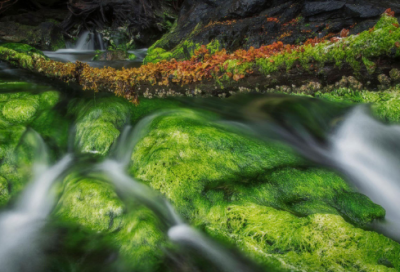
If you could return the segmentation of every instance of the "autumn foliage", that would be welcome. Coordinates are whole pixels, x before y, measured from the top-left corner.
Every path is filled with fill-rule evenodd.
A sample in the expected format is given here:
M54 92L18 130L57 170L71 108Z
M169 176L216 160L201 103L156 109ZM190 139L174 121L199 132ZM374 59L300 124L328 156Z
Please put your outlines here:
M159 86L159 88L169 88L175 86L183 86L211 80L219 81L224 80L238 81L246 76L257 71L257 60L264 60L273 65L276 59L283 55L294 53L298 57L305 53L307 48L312 48L319 44L326 42L336 43L349 35L349 30L343 29L340 34L340 38L329 35L323 38L313 38L308 40L302 45L294 45L284 44L280 41L257 48L251 47L247 50L242 49L229 53L223 49L212 54L204 45L195 50L194 54L189 60L179 61L173 59L169 61L164 60L157 63L149 63L138 68L117 70L111 67L99 68L94 68L84 63L79 62L73 63L63 63L43 58L44 57L33 59L32 70L50 77L58 78L66 82L76 82L84 88L96 91L109 91L132 101L136 102L139 88L150 86ZM388 10L386 14L390 16L392 11ZM394 46L400 47L399 41ZM400 26L392 24L396 29ZM370 32L375 30L371 28Z

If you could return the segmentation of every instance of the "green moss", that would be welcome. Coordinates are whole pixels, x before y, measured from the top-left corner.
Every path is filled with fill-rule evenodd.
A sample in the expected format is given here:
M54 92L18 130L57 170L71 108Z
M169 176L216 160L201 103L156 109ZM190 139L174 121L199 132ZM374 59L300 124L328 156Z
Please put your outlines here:
M67 151L68 139L69 135L70 121L66 116L62 116L59 112L49 109L42 112L31 122L30 126L37 132L46 140L47 144L51 146L52 151L55 151L56 149L60 149L63 151Z
M396 123L400 122L400 105L399 88L398 86L387 91L373 92L366 90L359 91L346 88L342 88L336 89L329 93L316 93L316 97L324 99L335 102L343 102L351 104L356 103L367 103L371 104L372 111L377 117L385 121L392 123Z
M141 118L154 112L163 109L175 109L183 106L181 103L173 100L163 99L154 98L152 99L141 98L140 100L140 104L136 106L132 109L131 121L135 123L136 122Z
M60 100L60 93L56 91L47 91L40 94L39 97L40 108L43 109L49 109L54 107Z
M186 209L192 205L185 200L194 199L207 188L230 186L236 183L245 183L257 177L267 169L300 163L299 159L283 147L272 144L268 145L225 130L213 124L214 117L189 110L178 110L171 113L157 117L152 124L149 134L138 143L132 157L133 162L132 171L134 176L148 183L152 187L159 190L175 203L182 213L190 212Z
M361 61L363 61L369 72L373 72L375 65L368 59L386 55L393 56L393 49L396 56L400 56L400 50L396 48L395 44L400 38L400 29L393 25L397 23L397 19L389 16L383 15L375 27L375 31L365 31L356 36L351 36L336 43L320 43L314 46L303 46L303 51L295 51L291 53L278 54L269 58L256 59L257 67L265 74L269 74L278 71L279 68L284 66L288 69L292 68L297 60L305 69L309 69L309 64L314 62L322 64L333 62L340 67L346 62L357 72L361 67Z
M150 48L148 51L147 55L144 60L144 64L151 63L156 63L162 60L168 60L172 58L172 53L168 52L165 50L161 48L153 48L155 49Z
M107 154L112 144L120 134L120 131L125 123L129 120L131 104L123 98L113 97L108 97L89 101L79 100L74 100L69 103L69 114L74 115L77 121L76 124L76 131L75 144L79 151L83 153L89 153L96 154L103 156Z
M0 176L0 207L5 205L9 200L10 197L8 189L8 183L6 179Z
M14 99L16 100L11 100L6 103L2 109L2 113L5 119L10 122L17 124L26 124L33 120L35 114L38 108L39 104L36 99Z
M67 178L64 182L64 190L62 196L59 201L56 215L61 217L67 221L73 221L81 226L98 232L107 231L113 231L119 228L121 223L121 218L123 211L123 205L114 191L111 185L103 182L91 179L84 179L77 177L79 178Z
M11 49L20 53L22 53L30 55L34 53L37 54L44 56L43 52L27 44L19 43L6 43L0 45L1 47Z
M137 58L136 55L131 53L130 55L129 53L128 59L132 61L136 59Z
M354 192L342 179L332 172L320 169L314 169L302 170L290 168L273 171L258 179L264 182L236 189L235 198L253 202L261 205L273 207L290 212L299 216L305 216L317 213L324 213L337 214L341 215L357 226L364 226L374 220L385 216L385 210L372 202L366 197Z
M371 202L369 198L364 195L354 192L344 192L337 195L334 200L337 208L341 215L348 219L356 224L362 225L366 222L371 222L378 218L384 218L385 214L385 210L381 207Z
M225 62L224 62L222 66L224 67L225 72L229 72L229 73L241 75L245 75L247 70L252 70L252 69L254 65L253 63L242 63L238 60L229 60Z
M157 116L135 148L132 158L131 174L159 191L172 201L178 212L194 225L206 231L217 239L233 244L266 269L283 269L287 271L394 271L379 263L383 259L387 260L399 269L400 246L389 239L375 233L355 228L343 218L357 226L363 226L377 218L383 218L385 211L366 197L353 191L342 179L332 172L313 168L304 168L305 163L281 146L263 143L228 131L214 123L216 116L189 110L174 110ZM295 165L304 165L296 170Z
M75 224L88 231L103 234L112 245L119 250L119 256L120 260L127 264L130 270L141 271L155 271L159 267L163 257L163 253L160 247L165 243L165 238L162 232L158 228L158 221L150 211L140 206L131 207L131 212L127 213L124 205L118 197L110 184L97 180L89 178L83 178L72 175L64 180L62 195L56 209L55 215L62 220L71 224Z
M75 143L80 152L85 153L89 153L103 155L107 154L110 148L113 143L118 137L120 135L120 131L111 123L107 122L100 122L98 121L94 123L88 122L79 122L76 126L77 131L76 135L76 139Z
M201 44L193 42L190 38L183 41L170 51L169 52L163 48L159 47L159 43L155 43L152 47L149 48L147 56L144 60L144 64L151 63L156 63L163 60L169 60L174 59L179 60L190 59L193 55L195 51L201 47ZM222 47L218 40L214 40L207 44L206 47L212 55L213 54L218 51L222 49Z
M281 262L283 266L288 268L293 267L300 270L311 271L397 271L400 267L400 245L379 234L355 228L338 215L318 214L300 218L283 211L248 203L241 204L227 204L214 206L207 215L209 222L206 228L209 233L215 236L232 241L248 255L262 264L273 258ZM395 268L389 268L380 264L381 258L389 261Z

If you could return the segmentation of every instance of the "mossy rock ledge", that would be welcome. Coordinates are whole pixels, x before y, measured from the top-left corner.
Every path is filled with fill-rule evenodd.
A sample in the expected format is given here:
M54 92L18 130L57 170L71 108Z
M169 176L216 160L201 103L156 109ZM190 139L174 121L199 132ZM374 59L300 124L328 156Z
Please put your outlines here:
M146 134L138 143L132 156L131 174L146 184L159 191L171 201L181 215L192 224L199 227L215 238L234 244L248 256L267 268L273 267L293 271L398 271L400 267L400 245L380 234L358 228L367 224L375 219L384 217L386 211L365 196L355 192L337 175L325 170L312 168L284 147L274 144L267 144L233 133L214 123L215 116L188 110L175 110L155 117L150 125Z

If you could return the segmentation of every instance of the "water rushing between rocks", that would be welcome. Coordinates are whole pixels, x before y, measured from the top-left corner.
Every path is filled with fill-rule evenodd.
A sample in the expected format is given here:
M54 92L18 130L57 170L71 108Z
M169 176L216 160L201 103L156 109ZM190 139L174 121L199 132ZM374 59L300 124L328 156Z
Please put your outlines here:
M0 267L8 272L29 271L286 271L339 270L356 271L360 268L348 264L357 263L366 271L394 271L399 268L400 244L383 235L399 240L399 213L397 209L399 190L398 125L387 125L372 117L363 107L302 97L246 95L225 99L189 99L181 100L143 99L138 107L112 95L75 92L71 87L59 86L3 64L0 73L0 204L3 209L0 215ZM334 169L337 173L317 166Z

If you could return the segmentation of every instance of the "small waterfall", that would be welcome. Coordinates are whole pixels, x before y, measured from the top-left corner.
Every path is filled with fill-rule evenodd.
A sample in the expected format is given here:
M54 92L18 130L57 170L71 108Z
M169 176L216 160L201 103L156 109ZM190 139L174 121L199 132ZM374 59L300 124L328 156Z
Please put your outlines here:
M370 197L374 202L379 204L385 208L386 212L386 223L376 225L381 231L400 240L400 129L400 125L386 125L376 120L369 115L365 107L360 106L354 109L347 117L334 134L329 139L330 144L329 153L337 168L347 175L360 191Z
M269 141L273 140L282 142L290 146L301 155L320 165L336 170L344 175L348 182L354 186L362 193L366 195L374 202L382 206L386 211L385 221L374 222L373 227L400 242L400 125L386 125L372 117L368 111L368 107L363 105L345 109L344 107L335 108L334 104L325 101L314 99L296 98L285 96L268 96L255 94L247 96L237 96L223 104L217 103L213 100L199 100L195 102L182 99L179 100L195 106L216 112L228 119L219 123L236 132L241 132ZM283 107L278 106L283 102Z
M95 50L95 38L93 33L88 31L84 31L79 38L76 44L74 49L78 51L91 51Z
M100 50L106 50L103 40L102 35L100 33L96 32L96 36L97 40L96 40L100 48Z
M0 214L0 266L2 271L13 272L40 271L42 263L44 260L41 249L43 249L44 243L42 235L42 231L46 224L45 220L51 211L54 203L54 196L51 192L51 188L54 183L68 167L72 161L72 157L68 155L51 167L46 167L43 160L39 160L39 163L34 165L34 170L35 176L33 180L27 187L22 194L14 209L6 211ZM40 137L36 137L38 141L39 150L45 151L44 144ZM39 157L46 158L48 153L44 155L39 153Z
M229 272L232 271L242 272L247 271L253 271L246 265L239 261L224 248L202 234L193 228L185 224L168 201L149 187L135 180L125 173L125 168L128 166L135 144L143 137L152 121L165 112L151 115L143 119L133 130L130 128L125 129L120 138L119 142L114 149L115 156L113 160L107 160L98 166L97 170L103 172L114 184L120 193L128 197L132 196L152 210L166 225L168 235L171 240L183 246L187 246L201 253L223 271Z

